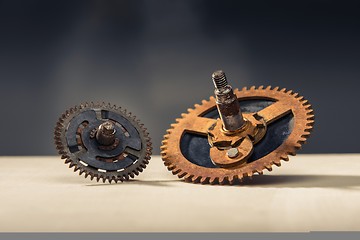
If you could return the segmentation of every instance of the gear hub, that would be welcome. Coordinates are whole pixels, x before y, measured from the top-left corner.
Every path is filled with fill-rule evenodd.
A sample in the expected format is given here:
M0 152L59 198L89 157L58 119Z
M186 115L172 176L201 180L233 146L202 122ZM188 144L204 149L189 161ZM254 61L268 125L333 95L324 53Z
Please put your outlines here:
M260 86L259 88L253 87L233 90L229 84L223 71L215 71L212 76L215 87L215 97L210 97L209 101L203 100L201 105L197 104L174 123L164 137L161 148L163 161L170 171L187 181L214 184L233 184L240 181L245 177L251 177L255 173L262 174L264 169L271 171L273 165L281 166L280 160L288 161L288 155L294 155L309 136L314 122L313 110L307 100L290 90Z

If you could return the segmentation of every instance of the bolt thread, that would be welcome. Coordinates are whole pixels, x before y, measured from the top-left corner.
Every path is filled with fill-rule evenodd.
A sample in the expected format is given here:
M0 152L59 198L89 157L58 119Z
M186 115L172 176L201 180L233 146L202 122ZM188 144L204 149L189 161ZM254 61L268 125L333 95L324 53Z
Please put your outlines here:
M214 84L217 89L221 89L227 86L228 84L227 79L225 73L221 70L217 70L219 71L215 71L212 75L212 79Z

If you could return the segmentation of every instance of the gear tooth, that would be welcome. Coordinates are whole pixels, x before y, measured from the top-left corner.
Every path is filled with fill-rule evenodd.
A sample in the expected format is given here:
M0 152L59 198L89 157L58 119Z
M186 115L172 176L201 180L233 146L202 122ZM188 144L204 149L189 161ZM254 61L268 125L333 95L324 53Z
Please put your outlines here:
M300 145L300 147L302 143L303 145L306 141L306 137L302 137L305 135L303 135L299 138L298 142Z
M179 171L181 172L177 174L179 178L183 178L188 174L185 172Z
M201 176L193 176L192 181L194 183L200 183Z
M187 116L189 114L183 113L181 113L181 117L183 118Z
M243 91L247 91L247 87L243 87L242 90Z
M284 92L284 93L288 90L286 88L282 88L280 91L280 92Z
M308 120L306 125L309 126L313 126L315 122L313 119L309 118L306 119Z
M230 185L234 185L236 182L237 176L235 175L236 176L232 175L228 177L228 181Z
M189 108L187 109L188 113L190 113L195 110L191 108Z
M285 161L289 161L289 157L286 155L282 155L280 158Z
M85 171L85 177L86 179L89 175L89 173Z
M292 94L294 98L297 98L299 95L300 94L296 92L292 92L294 93Z
M264 87L265 86L261 85L257 88L260 90L264 89Z
M80 175L82 175L85 171L86 170L80 169L79 174Z
M219 178L217 177L212 177L209 179L209 183L212 185L218 184L219 182Z
M133 172L137 177L139 175L139 171L136 169L137 170L133 170Z
M65 158L65 164L67 164L71 162L72 161L68 158Z
M251 90L255 90L257 88L255 86L251 86L250 89Z
M195 108L199 108L201 106L199 104L195 104L194 106Z
M201 179L199 180L201 184L208 184L209 182L210 177L203 176L199 178Z
M172 133L172 129L171 128L166 130L167 134L171 134Z
M177 168L176 168L172 170L172 174L175 175L179 174L180 172L181 174L181 170ZM181 178L180 175L179 178Z
M176 166L170 163L167 165L168 170L171 171L176 168Z
M188 173L183 177L185 181L190 182L192 182L192 180L194 176L195 175L191 174Z
M226 176L223 176L219 177L219 178L218 182L219 180L219 184L224 185L229 182L228 179L228 177Z
M303 106L306 108L304 109L308 110L312 110L312 105L311 104L307 104Z
M117 178L114 176L112 176L111 179L114 183L117 183Z
M310 102L307 100L307 99L304 99L300 101L304 107L306 105Z
M298 141L294 146L296 150L301 149L302 146ZM294 152L294 154L295 154L295 153Z
M106 181L107 180L108 180L106 177L101 177L102 182L105 183ZM109 182L110 182L111 181L109 181Z
M170 126L172 127L170 128L174 128L178 125L176 123L172 123Z
M130 178L129 175L124 175L123 178L124 176L124 181L129 181Z
M214 96L210 96L209 99L210 102L215 101L215 97Z
M161 150L166 150L167 147L163 145L161 146L160 147Z
M161 144L162 142L162 145L167 145L168 141L167 138L166 140L162 140Z
M293 90L289 90L288 89L287 94L292 95L294 94Z
M208 103L208 101L204 100L202 100L202 104L204 105Z
M251 172L246 172L248 173L244 173L243 175L244 179L246 177L252 179L253 173Z
M278 91L279 89L279 87L277 86L273 88L273 91Z
M69 165L69 168L71 168L75 166L75 165L72 161Z
M306 139L310 136L310 132L304 132L301 136L301 137Z
M281 165L281 164L280 160L277 160L272 163L278 167L282 166Z
M314 112L312 108L311 108L307 110L307 115L312 116L314 119Z
M62 150L57 151L60 153L58 154L65 155L66 153L66 152Z
M315 118L314 114L308 113L307 114L307 120L315 120Z
M272 88L272 86L270 85L266 87L265 90L271 90Z
M75 172L79 170L80 169L76 164L73 170Z
M294 149L289 151L288 154L288 155L295 156L296 156L296 149L294 146ZM301 145L300 146L301 148Z

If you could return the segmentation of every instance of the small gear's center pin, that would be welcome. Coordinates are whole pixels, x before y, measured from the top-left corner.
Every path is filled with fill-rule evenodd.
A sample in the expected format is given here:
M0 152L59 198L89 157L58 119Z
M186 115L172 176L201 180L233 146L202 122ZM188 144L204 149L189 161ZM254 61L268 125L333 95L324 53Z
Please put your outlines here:
M111 121L107 121L101 124L100 124L96 133L96 139L100 144L105 146L112 145L114 142L116 137L115 132L116 134L116 130L114 125Z

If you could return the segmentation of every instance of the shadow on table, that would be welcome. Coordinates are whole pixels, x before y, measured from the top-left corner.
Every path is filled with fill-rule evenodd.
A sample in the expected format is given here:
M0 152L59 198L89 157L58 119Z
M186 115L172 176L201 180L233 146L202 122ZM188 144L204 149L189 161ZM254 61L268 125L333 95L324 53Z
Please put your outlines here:
M131 179L131 180L116 184L114 183L100 183L88 184L85 186L110 186L129 185L139 185L146 186L165 187L169 187L170 185L169 183L181 182L182 181L177 179L173 180L149 180L145 181L133 179Z
M360 187L360 176L350 176L328 175L264 175L260 176L254 176L253 179L246 179L241 183L233 185L233 187L236 186L264 188L343 188ZM177 179L171 180L150 180L146 181L138 180L134 179L127 182L120 183L120 184L129 185L156 186L154 187L167 187L174 186L170 183L174 183L181 182L185 185L193 183L186 183L182 180ZM118 186L119 184L114 184L102 183L97 183L85 185L88 186ZM215 186L213 185L207 185L195 184L202 186ZM219 187L221 185L214 185Z
M279 188L343 188L360 187L360 176L350 176L328 175L264 175L260 176L255 176L252 180L248 179L245 180L237 185L241 186L252 186L256 187Z
M360 176L324 175L263 175L259 176L255 176L251 179L244 179L244 181L227 187L245 187L268 188L349 188L360 187ZM168 179L140 180L134 179L124 182L118 184L99 181L99 182L94 181L84 185L90 187L112 187L119 186L117 187L132 185L162 187L173 187L175 183L181 183L176 185L178 187L183 184L184 186L188 185L207 186L211 187L213 186L222 187L219 185L207 185L187 183L182 180L174 178L175 179ZM56 179L56 182L78 184L84 184L83 179L75 177L68 178Z

